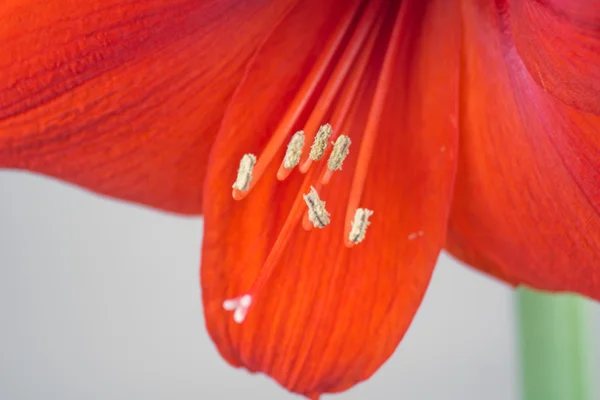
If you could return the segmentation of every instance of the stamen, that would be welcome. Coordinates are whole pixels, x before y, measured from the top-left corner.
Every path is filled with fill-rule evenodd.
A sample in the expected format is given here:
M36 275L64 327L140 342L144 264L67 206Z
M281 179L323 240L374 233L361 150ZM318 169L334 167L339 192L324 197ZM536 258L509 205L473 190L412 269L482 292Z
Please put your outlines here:
M388 42L387 47L378 81L376 86L372 104L367 120L364 135L362 139L347 206L346 215L346 235L344 235L347 239L351 228L351 219L354 215L360 201L364 187L375 142L381 119L384 109L385 101L391 87L391 82L396 70L396 59L401 46L403 22L406 17L408 8L401 5L395 18L394 25ZM354 244L347 240L346 245L350 247Z
M393 5L388 3L387 7L379 12L379 18L376 26L372 30L367 41L354 65L343 90L340 94L331 119L331 122L338 132L343 132L346 128L346 124L351 122L345 119L356 101L359 86L362 90L366 89L360 85L368 65L375 42L378 36L384 18L388 13L389 7ZM312 325L316 328L305 332L305 342L308 342L308 347L303 348L299 353L301 358L294 360L296 366L292 368L289 364L281 367L286 371L290 371L288 382L290 388L295 388L305 371L304 367L307 356L312 352L307 349L312 349L312 342L318 334L319 323ZM319 306L313 318L316 321L320 321L326 315L327 305L331 303L336 296L335 291L330 291L324 298L319 299ZM319 186L326 185L329 181L324 179L328 171L327 168L322 168L319 181L316 186L319 191ZM338 277L344 267L343 263L335 263L334 269L329 276ZM316 367L317 374L312 376L319 376L322 371L321 367L326 368L322 362L322 365ZM335 141L336 132L329 140ZM358 98L362 95L358 93Z
M328 123L316 129L330 113L333 126L340 130L347 124L346 120L367 67L381 27L384 13L379 12L383 4L390 4L382 0L371 0L361 13L360 20L357 25L351 15L356 15L359 5L364 5L365 1L356 1L353 12L344 15L332 38L308 75L257 161L255 157L249 165L248 172L242 174L238 170L238 178L235 183L233 197L238 200L246 196L267 169L273 159L279 152L290 132L297 123L315 93L332 62L335 66L322 91L304 127L301 145L298 131L292 136L284 158L277 176L281 180L286 178L294 167L300 165L300 172L308 172L289 213L256 279L243 295L223 301L224 310L233 311L234 322L243 323L256 296L267 282L289 242L303 214L312 226L322 228L330 224L330 215L317 192L326 181L325 175L341 168L349 152L350 138L343 135L337 138ZM352 237L346 235L345 240L358 243L364 240L372 210L356 209L356 214L362 213L352 225L351 231L358 230ZM336 140L326 167L322 165L318 171L309 169L311 163L326 156L328 152L328 142ZM302 155L303 144L312 141L310 154ZM338 47L342 42L349 43L339 58ZM346 33L351 27L354 32L348 42ZM242 170L243 158L239 165ZM310 186L310 191L304 194Z
M252 174L254 166L256 163L256 159L255 155L251 154L245 154L240 161L238 172L236 180L232 186L234 190L243 191L247 191L250 185L252 178Z
M341 44L348 30L351 26L357 11L361 4L361 1L356 1L352 7L349 7L346 13L341 19L335 31L326 45L323 51L303 83L272 136L260 155L254 172L255 178L245 192L237 190L232 191L234 199L239 200L244 198L264 173L268 166L279 150L288 134L302 113L310 98L337 53L338 48Z
M288 145L286 153L284 158L283 165L284 168L289 169L294 168L300 161L301 156L305 141L304 131L297 131L292 137Z
M227 311L234 311L233 318L235 322L239 324L243 322L247 316L248 310L252 303L252 295L247 294L234 298L223 301L223 308Z
M353 244L357 244L363 241L366 235L367 228L370 224L369 218L373 213L373 211L365 208L358 208L355 213L354 218L351 224L352 227L348 238Z
M380 17L361 53L348 79L348 83L341 94L340 99L335 109L332 117L332 121L340 130L344 128L346 120L354 100L356 98L361 81L366 71L375 42L382 24L382 18ZM327 170L322 174L320 182L323 185L327 185L333 176L333 171ZM337 139L334 131L331 140Z
M316 161L320 160L324 154L327 147L327 143L332 131L331 125L327 123L327 124L321 126L318 131L313 143L311 149L309 156L311 160Z
M370 0L362 13L360 20L355 30L329 79L309 117L305 125L305 132L307 132L307 140L311 141L316 130L316 127L320 125L324 117L328 111L356 59L379 18L381 8L386 2L379 0ZM309 157L304 160L299 169L301 173L306 173L312 164L312 159ZM340 125L333 125L338 129Z
M311 186L311 189L309 193L303 196L304 199L308 207L308 215L309 219L315 227L322 228L326 227L330 222L330 216L329 212L325 208L325 202L321 200L315 188Z

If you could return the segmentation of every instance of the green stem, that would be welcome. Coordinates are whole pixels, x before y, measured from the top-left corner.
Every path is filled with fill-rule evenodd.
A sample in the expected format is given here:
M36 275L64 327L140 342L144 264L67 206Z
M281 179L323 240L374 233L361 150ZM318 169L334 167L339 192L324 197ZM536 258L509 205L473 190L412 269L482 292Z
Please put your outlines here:
M557 295L547 294L527 289L521 288L517 290L518 313L520 336L521 364L523 400L593 400L593 369L590 325L588 305L585 299L572 295L565 294Z

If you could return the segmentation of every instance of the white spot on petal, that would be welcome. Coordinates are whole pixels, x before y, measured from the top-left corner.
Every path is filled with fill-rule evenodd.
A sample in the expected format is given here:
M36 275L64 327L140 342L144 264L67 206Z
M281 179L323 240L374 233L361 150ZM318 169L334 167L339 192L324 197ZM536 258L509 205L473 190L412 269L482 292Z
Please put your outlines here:
M424 231L423 230L419 230L419 231L411 233L408 236L408 240L414 240L418 238L418 237L422 237L424 235Z
M223 308L227 311L233 311L233 321L239 324L243 322L248 314L248 310L252 303L252 296L247 294L242 296L230 299L225 300L223 303Z

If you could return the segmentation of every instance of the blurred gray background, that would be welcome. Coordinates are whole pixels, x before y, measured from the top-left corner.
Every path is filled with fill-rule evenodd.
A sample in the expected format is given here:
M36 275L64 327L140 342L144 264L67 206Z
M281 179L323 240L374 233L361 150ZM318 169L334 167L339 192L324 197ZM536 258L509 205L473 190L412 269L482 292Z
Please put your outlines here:
M160 399L288 399L295 398L267 378L229 367L219 356L204 329L198 279L202 218L182 218L106 199L62 183L21 172L0 171L0 319L0 400L59 399L145 400ZM324 397L339 399L384 399L505 400L518 399L518 385L513 295L508 287L467 268L442 255L424 302L403 342L390 360L368 381L341 395ZM594 350L596 363L600 369L600 348L598 344ZM600 317L600 306L594 305L594 314ZM600 318L596 318L595 327L600 334Z

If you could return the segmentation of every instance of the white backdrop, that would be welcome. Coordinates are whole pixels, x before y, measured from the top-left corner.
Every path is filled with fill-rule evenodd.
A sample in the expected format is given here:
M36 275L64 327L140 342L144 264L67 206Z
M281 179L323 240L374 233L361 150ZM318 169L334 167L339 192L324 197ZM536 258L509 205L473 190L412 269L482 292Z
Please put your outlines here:
M294 398L267 378L229 367L218 355L204 329L198 279L202 218L182 218L106 199L62 183L25 173L1 171L0 181L0 400L41 399L131 400L176 399L180 400L257 398L262 400ZM329 397L339 399L383 399L506 400L517 399L516 345L512 298L509 288L442 256L423 304L411 328L394 356L367 382L341 395Z

